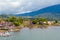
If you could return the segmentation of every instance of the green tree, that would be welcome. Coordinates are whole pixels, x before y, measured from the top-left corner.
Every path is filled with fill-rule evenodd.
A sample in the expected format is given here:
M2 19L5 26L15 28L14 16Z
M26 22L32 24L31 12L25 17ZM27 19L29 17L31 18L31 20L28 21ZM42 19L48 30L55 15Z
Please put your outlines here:
M48 20L44 18L43 18L37 18L38 21L42 21L43 22Z
M19 26L20 24L20 23L16 21L14 22L13 22L15 26Z
M19 17L17 20L17 22L18 22L22 24L23 22L23 18Z
M18 19L14 16L11 17L11 16L7 18L6 21L11 22L17 21L15 20Z
M55 19L55 23L58 23L57 19L56 21Z
M43 18L36 18L32 20L32 23L35 24L38 22L47 22L47 19Z

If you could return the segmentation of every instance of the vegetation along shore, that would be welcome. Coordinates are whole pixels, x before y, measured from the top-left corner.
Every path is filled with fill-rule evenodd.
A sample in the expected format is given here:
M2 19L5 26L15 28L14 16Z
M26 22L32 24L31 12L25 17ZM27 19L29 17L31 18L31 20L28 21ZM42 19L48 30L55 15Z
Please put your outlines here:
M27 27L30 29L35 28L39 28L43 29L44 28L48 28L48 26L60 26L60 21L54 20L55 21L50 21L45 18L34 18L30 19L30 18L19 17L13 16L9 16L11 17L5 17L7 18L0 17L0 34L3 33L3 34L8 31L9 32L15 32L20 31L20 29Z

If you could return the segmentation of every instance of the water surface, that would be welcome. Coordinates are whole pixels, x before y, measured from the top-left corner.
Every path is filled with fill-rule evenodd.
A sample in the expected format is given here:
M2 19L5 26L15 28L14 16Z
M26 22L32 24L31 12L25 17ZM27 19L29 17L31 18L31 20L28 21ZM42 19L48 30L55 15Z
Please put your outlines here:
M60 40L60 27L50 27L46 29L34 28L35 29L24 28L19 31L21 32L15 32L11 33L12 35L13 36L5 37L0 37L0 40Z

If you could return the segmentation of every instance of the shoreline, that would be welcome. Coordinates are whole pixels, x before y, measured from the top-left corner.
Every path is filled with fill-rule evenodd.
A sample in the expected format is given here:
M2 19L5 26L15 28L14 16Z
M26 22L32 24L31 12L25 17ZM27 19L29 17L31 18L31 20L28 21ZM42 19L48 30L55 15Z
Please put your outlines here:
M11 30L7 31L9 30L0 30L0 36L5 37L11 36L12 35L8 32L18 32L22 29L24 29L22 28L20 29L14 28L16 29ZM51 25L46 28L40 28L39 26L39 29L48 29L48 27L55 27L53 26ZM31 28L28 27L27 28L32 29L35 27ZM55 28L56 27L57 27L56 25ZM26 27L23 27L25 28L26 28ZM60 26L58 26L58 27L59 27ZM37 26L37 28L38 28L38 27Z

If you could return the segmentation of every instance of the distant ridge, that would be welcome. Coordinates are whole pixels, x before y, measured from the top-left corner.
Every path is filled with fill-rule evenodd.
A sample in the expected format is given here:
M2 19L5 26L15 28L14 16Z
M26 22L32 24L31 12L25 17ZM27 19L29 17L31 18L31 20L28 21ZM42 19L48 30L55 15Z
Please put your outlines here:
M37 11L32 12L28 13L20 14L14 15L17 16L34 16L39 14L39 15L43 13L47 13L45 12L50 13L59 13L60 15L60 4L58 4L56 5L50 6L39 10Z

